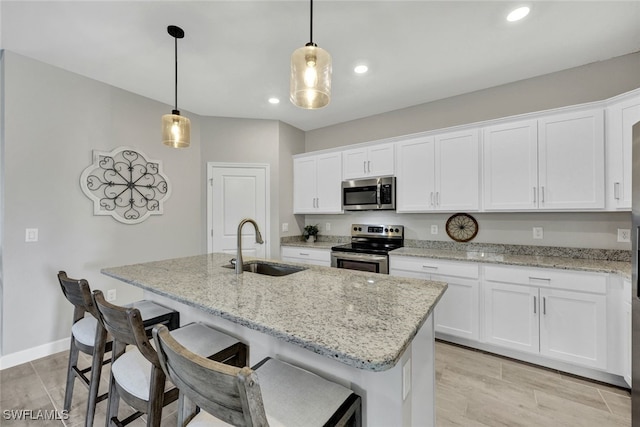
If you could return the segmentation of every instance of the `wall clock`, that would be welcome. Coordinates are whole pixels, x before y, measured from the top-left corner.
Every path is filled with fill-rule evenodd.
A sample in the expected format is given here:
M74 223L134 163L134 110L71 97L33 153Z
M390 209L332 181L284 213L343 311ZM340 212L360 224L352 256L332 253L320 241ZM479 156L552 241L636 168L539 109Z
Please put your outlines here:
M449 218L446 223L446 232L450 238L458 242L467 242L473 239L478 234L478 223L473 217L465 213L456 213Z

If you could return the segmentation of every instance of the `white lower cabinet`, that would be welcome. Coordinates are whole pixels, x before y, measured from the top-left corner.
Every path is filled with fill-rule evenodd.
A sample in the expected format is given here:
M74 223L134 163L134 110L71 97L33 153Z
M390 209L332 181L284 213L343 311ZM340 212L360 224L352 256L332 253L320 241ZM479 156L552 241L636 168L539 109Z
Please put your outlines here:
M607 365L607 305L606 288L607 278L604 274L542 269L495 266L486 266L484 288L484 337L487 343L531 353L538 353L545 357L594 368L606 369Z
M281 249L281 257L282 261L309 264L330 267L331 261L330 249L310 248L291 246L283 246Z
M435 329L436 333L460 337L476 341L479 339L479 265L474 263L467 263L455 261L439 260L417 257L402 257L390 256L390 274L403 277L409 277L446 282L448 287L435 309Z

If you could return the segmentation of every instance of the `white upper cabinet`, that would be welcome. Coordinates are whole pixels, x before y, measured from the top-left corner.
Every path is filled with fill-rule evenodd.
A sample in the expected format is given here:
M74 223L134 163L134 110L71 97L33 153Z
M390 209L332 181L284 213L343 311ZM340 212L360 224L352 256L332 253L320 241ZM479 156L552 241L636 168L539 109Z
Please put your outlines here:
M343 153L343 179L346 180L390 175L394 175L395 169L394 143L386 143L342 151Z
M294 192L293 196L294 213L342 213L341 187L342 179L341 175L342 167L342 157L340 152L298 158L294 158Z
M631 210L631 171L632 163L631 159L632 135L632 126L640 120L640 91L637 91L630 96L626 96L610 104L606 111L607 151L606 191L607 195L606 204L608 210Z
M396 144L397 156L397 212L449 211L476 211L479 207L479 137L477 128L402 141Z
M575 210L604 208L604 120L602 108L550 115L538 119L494 125L484 128L483 156L484 160L484 209L513 211L522 210Z
M537 208L537 182L538 172L537 149L537 121L533 120L491 126L484 129L483 153L484 163L484 209L489 210L524 210Z
M539 197L539 208L554 210L567 209L601 209L605 207L604 194L604 114L602 109L584 111L560 114L542 118L538 121Z

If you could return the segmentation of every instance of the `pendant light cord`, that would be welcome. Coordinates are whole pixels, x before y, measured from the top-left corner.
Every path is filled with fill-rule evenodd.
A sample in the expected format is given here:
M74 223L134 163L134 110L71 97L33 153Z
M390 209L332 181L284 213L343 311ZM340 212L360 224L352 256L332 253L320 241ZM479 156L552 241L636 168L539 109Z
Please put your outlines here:
M177 105L178 88L177 90L178 83L178 70L177 49L177 37L174 37L175 45L175 96L175 108L176 112L178 110Z
M310 0L310 44L313 44L313 0Z

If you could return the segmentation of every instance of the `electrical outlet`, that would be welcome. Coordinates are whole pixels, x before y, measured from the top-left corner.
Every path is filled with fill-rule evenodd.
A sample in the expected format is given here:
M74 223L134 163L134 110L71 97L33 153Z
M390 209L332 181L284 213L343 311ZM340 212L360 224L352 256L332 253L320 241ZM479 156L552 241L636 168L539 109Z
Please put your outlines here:
M630 230L628 229L618 229L617 232L617 241L620 242L625 242L629 243L630 241Z
M543 239L543 228L541 227L533 227L533 239Z
M289 228L288 223L282 223L282 232L288 232Z
M331 229L331 225L328 221L326 224L325 222L325 231L330 231Z
M431 234L433 235L438 234L438 225L431 225Z
M116 289L109 289L111 290L107 290L106 296L106 300L110 302L116 300Z

